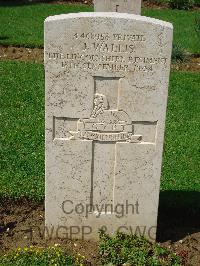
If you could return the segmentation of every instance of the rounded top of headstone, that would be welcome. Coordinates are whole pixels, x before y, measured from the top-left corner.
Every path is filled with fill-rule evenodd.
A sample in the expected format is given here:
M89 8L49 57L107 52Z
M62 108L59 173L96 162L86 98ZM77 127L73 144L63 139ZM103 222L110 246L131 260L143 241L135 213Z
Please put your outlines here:
M78 13L62 14L60 15L50 16L45 19L45 23L54 21L58 21L71 19L82 18L111 18L126 19L136 21L145 22L156 25L156 24L165 27L173 29L173 25L171 23L153 18L132 14L125 13L107 12L82 12Z

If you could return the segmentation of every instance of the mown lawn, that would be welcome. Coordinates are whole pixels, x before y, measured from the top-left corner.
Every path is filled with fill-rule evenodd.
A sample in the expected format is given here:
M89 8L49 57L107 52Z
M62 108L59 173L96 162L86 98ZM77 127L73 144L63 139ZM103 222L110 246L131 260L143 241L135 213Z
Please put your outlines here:
M6 1L0 1L0 44L17 45L32 47L43 47L43 23L46 17L58 14L76 12L84 12L93 11L94 8L83 5L64 5L42 4L14 6L6 6ZM143 15L168 21L173 23L174 27L174 43L177 43L187 50L192 53L200 53L200 48L198 36L196 34L194 25L195 17L199 14L198 11L185 11L165 9L160 10L144 9L142 13Z
M161 189L166 190L200 191L200 147L199 143L200 121L200 90L199 92L200 77L199 73L181 72L171 72L170 82L166 126L165 142L163 166L163 172L161 181Z
M143 10L143 15L159 19L170 22L173 24L174 28L174 33L173 40L174 44L177 44L181 46L186 50L191 53L195 53L199 54L200 52L200 39L197 34L195 30L195 18L200 17L200 13L197 11L188 11L178 10L164 9L166 10L161 9L161 10L160 10L147 9Z
M90 7L82 5L68 5L38 4L33 5L29 5L9 6L0 6L0 44L8 44L25 46L30 47L43 47L44 40L43 39L43 28L44 20L49 16L67 13L78 12L87 12L92 10Z
M0 146L1 158L0 197L20 197L24 196L38 200L44 198L44 76L43 65L12 61L0 61L0 73L1 95L0 99L1 113L1 142ZM198 73L193 73L173 72L170 79L169 100L168 104L167 123L162 180L161 185L161 190L194 191L200 191L200 150L199 146L200 118L200 96L199 92L200 76Z
M43 66L38 64L22 63L13 61L7 62L0 61L0 82L1 86L0 95L1 117L0 131L1 137L0 149L1 155L0 190L0 196L22 197L25 196L37 199L44 198L44 77Z

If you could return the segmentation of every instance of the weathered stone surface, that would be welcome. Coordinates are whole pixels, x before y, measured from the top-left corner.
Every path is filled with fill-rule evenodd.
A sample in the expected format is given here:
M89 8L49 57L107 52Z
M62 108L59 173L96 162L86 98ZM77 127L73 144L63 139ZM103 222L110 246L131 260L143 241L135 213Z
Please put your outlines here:
M141 0L94 0L94 8L95 12L111 12L128 13L137 14L137 15L141 14Z
M48 17L45 22L45 75L46 97L46 225L51 233L56 237L97 238L98 229L103 226L110 234L119 229L131 233L144 234L151 239L155 238L155 230L157 222L157 216L164 131L172 41L172 24L144 17L119 13L80 13Z

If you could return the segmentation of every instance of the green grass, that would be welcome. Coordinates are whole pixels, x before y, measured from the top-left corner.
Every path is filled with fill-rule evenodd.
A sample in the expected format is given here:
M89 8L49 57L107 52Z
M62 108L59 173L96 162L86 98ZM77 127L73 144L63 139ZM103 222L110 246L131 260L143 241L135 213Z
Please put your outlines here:
M0 255L0 265L3 266L14 266L12 265L19 266L48 266L46 265L53 266L57 265L62 266L77 266L86 265L84 262L84 258L81 256L77 256L75 259L64 250L59 247L37 248L39 247L30 247L28 248L18 248L17 250L8 252L8 253Z
M100 234L100 243L99 245L102 262L103 265L130 265L141 266L146 265L169 266L177 266L182 265L182 261L180 257L166 249L157 244L153 244L148 241L143 237L138 237L134 235L129 235L122 233L117 233L112 237L102 232Z
M13 61L0 61L1 104L1 142L0 146L1 158L0 197L20 197L24 196L38 200L44 198L44 74L42 65ZM194 191L200 191L200 159L199 140L198 140L200 128L200 96L199 92L200 76L198 73L191 73L175 72L171 74L167 118L167 124L165 143L163 170L161 186L161 190Z
M1 196L23 197L24 196L40 199L44 197L44 79L43 66L38 64L23 63L15 62L0 62L0 80L1 88L0 93L1 97L0 101L1 111L1 141L0 145L1 159L0 195Z
M11 6L0 6L0 44L8 44L25 46L30 47L43 47L43 28L44 20L49 16L67 13L80 12L86 12L91 11L91 8L83 5L64 5L37 4L33 5Z
M174 28L174 34L173 38L174 38L173 42L180 45L186 50L191 53L195 53L199 54L200 52L200 45L198 36L195 30L195 18L200 15L198 11L190 11L176 10L166 9L156 10L150 9L146 9L143 11L143 15L159 19L170 22L173 24Z
M139 237L122 233L118 233L112 237L102 232L100 234L99 253L100 253L98 266L101 258L103 266L110 265L130 265L141 266L145 265L170 266L180 266L183 259L166 248L160 246L159 244L151 243L143 237ZM19 248L4 254L0 254L0 265L3 266L51 266L86 266L91 264L84 257L79 254L73 257L63 248L55 246L46 248L36 247L31 247Z
M33 5L9 6L0 6L0 44L17 45L27 46L32 47L43 47L43 23L46 17L53 15L65 13L78 12L84 12L93 11L92 7L77 5L64 5L37 4ZM194 29L194 22L197 15L199 11L185 11L173 10L161 9L163 10L144 9L142 13L143 15L152 17L168 21L174 23L174 43L178 43L191 53L200 53L200 47L198 38L196 33Z
M168 104L166 125L165 144L163 166L163 172L161 181L161 189L166 190L177 190L196 191L200 191L200 147L199 143L200 121L200 95L199 91L200 77L199 73L191 73L175 72L171 74Z

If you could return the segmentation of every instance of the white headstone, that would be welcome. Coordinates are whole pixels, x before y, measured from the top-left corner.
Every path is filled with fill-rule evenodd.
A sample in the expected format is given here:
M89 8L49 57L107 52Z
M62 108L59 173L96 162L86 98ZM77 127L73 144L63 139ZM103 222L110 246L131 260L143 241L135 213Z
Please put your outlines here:
M160 182L161 167L170 65L172 38L172 24L151 18L119 13L80 13L48 17L45 22L45 55L46 117L46 226L54 237L98 238L98 229L102 227L111 233L117 230L122 230L128 233L143 233L151 239L155 238Z
M141 0L94 0L94 11L97 12L115 12L124 13L141 14Z

